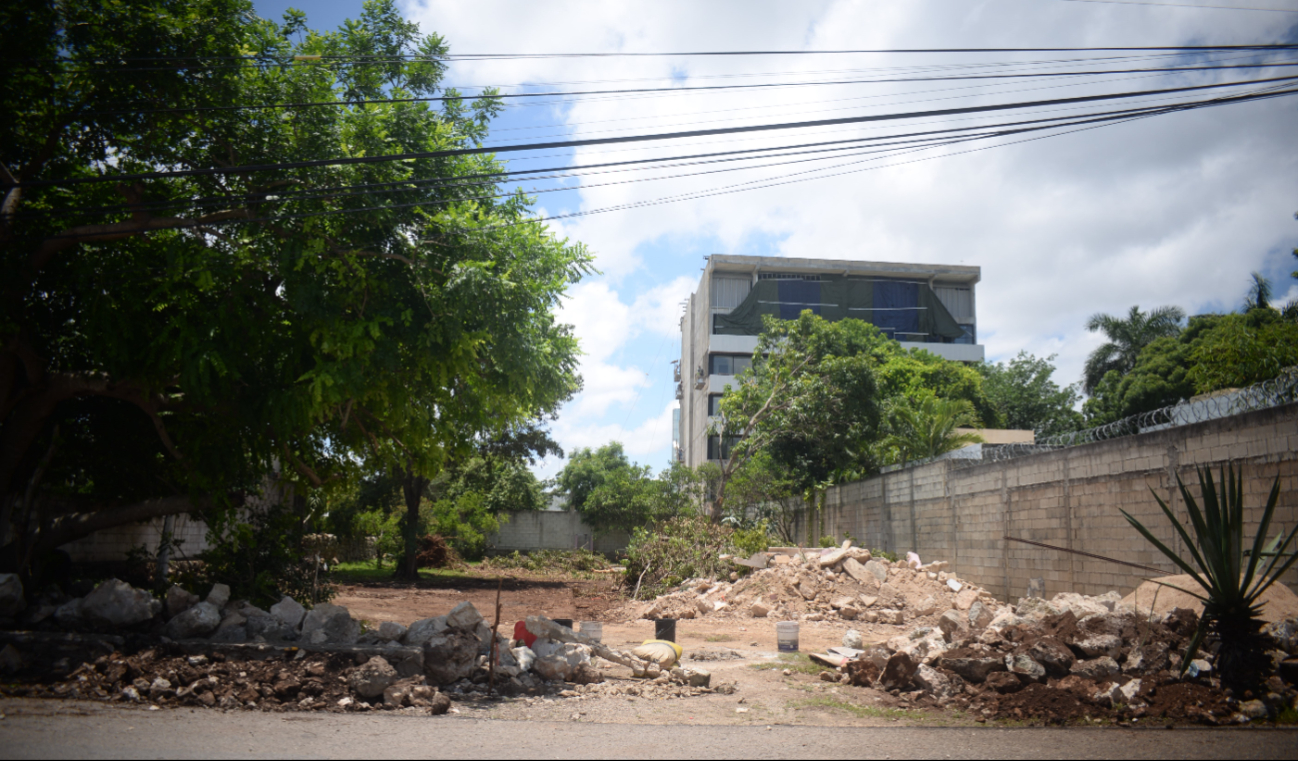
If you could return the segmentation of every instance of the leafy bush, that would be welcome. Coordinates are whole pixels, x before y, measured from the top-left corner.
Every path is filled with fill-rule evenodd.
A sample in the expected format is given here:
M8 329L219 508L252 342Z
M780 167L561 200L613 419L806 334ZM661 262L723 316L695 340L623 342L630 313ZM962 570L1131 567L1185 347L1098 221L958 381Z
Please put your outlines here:
M760 520L756 524L746 528L736 528L731 536L731 540L739 555L747 557L759 552L763 552L769 548L773 542L768 529L768 524L766 520Z
M589 576L595 571L607 568L610 564L602 555L583 549L575 550L545 550L529 553L520 553L516 551L508 555L503 555L486 559L481 563L480 568L484 570L515 571L525 571L544 575L565 576Z
M627 554L625 584L629 586L631 595L638 599L648 599L663 593L688 578L703 577L725 577L734 570L745 571L720 555L727 554L737 555L745 552L735 542L735 530L715 523L703 516L685 516L671 519L647 528L638 528L633 531Z
M889 562L895 562L899 559L897 555L888 551L880 549L872 549L870 550L872 558L880 558L888 561Z
M425 501L421 507L420 516L422 527L430 533L441 535L462 558L472 561L480 560L485 556L487 547L487 536L497 531L507 517L494 514L486 496L479 492L466 491L453 498L440 499L435 502Z
M204 592L214 583L225 583L231 588L231 599L246 599L258 607L273 605L286 595L306 604L328 602L338 591L329 583L327 569L317 566L305 543L307 532L302 518L288 505L276 505L247 507L238 518L214 514L205 516L208 524L210 549L200 555L204 563L177 574L177 582L192 592Z

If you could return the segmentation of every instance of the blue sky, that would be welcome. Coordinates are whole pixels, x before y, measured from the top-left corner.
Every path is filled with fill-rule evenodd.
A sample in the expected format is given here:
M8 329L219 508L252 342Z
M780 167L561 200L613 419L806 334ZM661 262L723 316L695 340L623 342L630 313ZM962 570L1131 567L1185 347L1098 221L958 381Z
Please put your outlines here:
M1090 314L1176 303L1191 313L1238 308L1254 269L1271 276L1281 297L1298 298L1291 249L1298 245L1298 156L1298 96L1270 101L1168 116L977 153L759 190L557 221L555 231L591 246L601 272L574 288L562 312L583 340L585 391L565 408L552 429L566 449L621 440L634 460L660 468L668 461L674 388L669 361L679 356L678 304L695 286L706 254L725 253L980 265L984 276L978 290L979 338L993 361L1024 351L1058 355L1059 381L1078 380L1084 356L1101 340L1081 327ZM649 4L505 0L417 0L400 5L409 18L447 38L453 53L518 53L718 50L1247 44L1298 40L1298 14L1035 0L813 0L800 3L726 0L704 3L664 0ZM847 112L865 97L912 103L918 88L841 86L784 91L582 101L510 108L494 125L491 143L527 142L549 136L626 134L738 119L800 119ZM799 59L552 59L454 64L446 81L458 85L531 85L554 89L683 85L761 80L755 72L805 77L916 63L893 56L829 56ZM644 201L772 175L770 171L748 171L611 186L617 175L585 178L586 188L540 194L537 210L551 216ZM549 152L552 165L655 155L650 148L617 146ZM313 28L331 28L360 13L360 1L299 3ZM1196 74L1135 82L1137 88L1216 81L1232 75ZM290 2L255 2L259 15L278 20ZM563 462L549 461L538 469L542 477L555 474ZM1242 0L1216 0L1212 5L1259 6ZM1267 0L1272 7L1294 7L1292 0ZM538 166L537 160L513 160L516 167Z

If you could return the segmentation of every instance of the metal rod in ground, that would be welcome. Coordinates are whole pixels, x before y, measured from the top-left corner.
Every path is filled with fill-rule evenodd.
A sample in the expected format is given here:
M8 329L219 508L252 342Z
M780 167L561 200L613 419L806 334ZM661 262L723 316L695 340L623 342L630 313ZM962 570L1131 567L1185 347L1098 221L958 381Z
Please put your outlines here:
M495 606L495 619L492 628L492 636L490 652L489 675L489 690L488 695L495 695L495 677L496 663L499 658L499 646L497 634L501 615L501 591L503 587L503 577L499 577Z
M1009 541L1022 543L1038 547L1087 557L1103 561L1136 568L1165 576L1169 575L1168 571L1125 561L1118 560L1082 551L1059 547L1023 539L1014 538L1007 535L1002 539Z

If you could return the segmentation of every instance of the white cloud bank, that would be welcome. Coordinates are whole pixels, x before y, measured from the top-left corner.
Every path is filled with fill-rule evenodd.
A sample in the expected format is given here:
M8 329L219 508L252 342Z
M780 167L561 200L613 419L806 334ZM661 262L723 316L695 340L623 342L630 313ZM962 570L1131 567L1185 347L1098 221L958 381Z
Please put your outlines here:
M1166 116L1023 144L762 190L566 220L561 232L597 251L604 276L575 287L562 312L584 342L586 391L566 409L554 430L565 446L594 446L616 438L643 456L664 452L671 409L641 404L649 418L622 426L627 410L650 381L663 374L642 348L676 334L677 304L697 283L697 263L643 261L641 250L668 241L706 241L741 255L754 240L773 241L775 255L981 265L983 276L978 291L979 338L993 360L1011 357L1020 350L1058 355L1060 381L1077 380L1085 355L1099 340L1081 327L1090 314L1175 303L1189 310L1236 307L1255 268L1287 275L1298 231L1293 215L1298 206L1298 96L1270 101ZM583 52L795 49L1170 45L1274 42L1296 36L1284 14L1017 0L821 0L817 2L658 2L650 6L616 3L424 0L408 8L411 18L449 38L453 52ZM537 107L534 124L560 124L584 135L633 134L725 119L804 119L859 113L863 107L935 108L954 93L913 94L949 85L921 83L867 90L852 86L578 102L560 113ZM825 71L914 64L902 56L807 57L719 60L675 58L552 59L456 65L452 79L464 83L575 82L673 76L684 84L749 81L702 79L704 75L800 70ZM632 203L795 171L782 168L593 188L581 192L582 209ZM1033 81L1000 87L996 99L1061 97L1084 90ZM1169 79L1125 78L1105 87L1139 89L1222 80L1238 75L1213 73ZM657 155L651 148L616 146L578 150L579 162ZM700 150L776 144L791 138L783 135L687 141ZM510 143L564 129L509 132ZM651 336L638 353L625 351L638 336ZM857 128L819 134L870 134Z

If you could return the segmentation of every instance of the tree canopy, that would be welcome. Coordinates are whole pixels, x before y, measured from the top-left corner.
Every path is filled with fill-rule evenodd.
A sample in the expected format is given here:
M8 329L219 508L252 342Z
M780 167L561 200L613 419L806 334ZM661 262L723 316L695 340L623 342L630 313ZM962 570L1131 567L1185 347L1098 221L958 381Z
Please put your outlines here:
M1082 426L1082 414L1075 409L1080 399L1076 383L1061 388L1053 379L1055 354L1041 359L1022 350L1017 356L1007 362L978 364L976 368L983 377L983 391L1002 417L1006 428L1035 431L1038 438L1076 430Z
M529 218L529 198L497 190L493 177L502 167L490 154L439 156L437 150L480 146L499 104L489 96L469 101L441 85L447 42L403 20L392 0L371 0L337 32L310 32L301 13L290 12L282 25L257 18L246 0L156 0L107 4L73 0L57 3L12 3L0 10L5 55L24 62L0 81L8 118L0 120L0 176L5 188L0 246L0 526L20 528L6 561L115 523L238 501L236 495L256 488L273 459L308 486L391 468L431 478L449 458L466 456L483 435L552 412L579 388L576 339L552 314L564 289L590 269L590 255ZM30 494L35 490L66 503L40 531ZM409 151L434 154L413 160L371 160ZM438 109L410 98L450 96Z
M1177 336L1186 313L1178 307L1168 306L1156 308L1147 313L1141 311L1138 306L1133 306L1125 318L1099 313L1092 316L1086 323L1087 331L1103 333L1108 341L1091 352L1085 363L1083 389L1090 395L1109 372L1127 373L1133 369L1140 353L1148 344L1158 338Z

